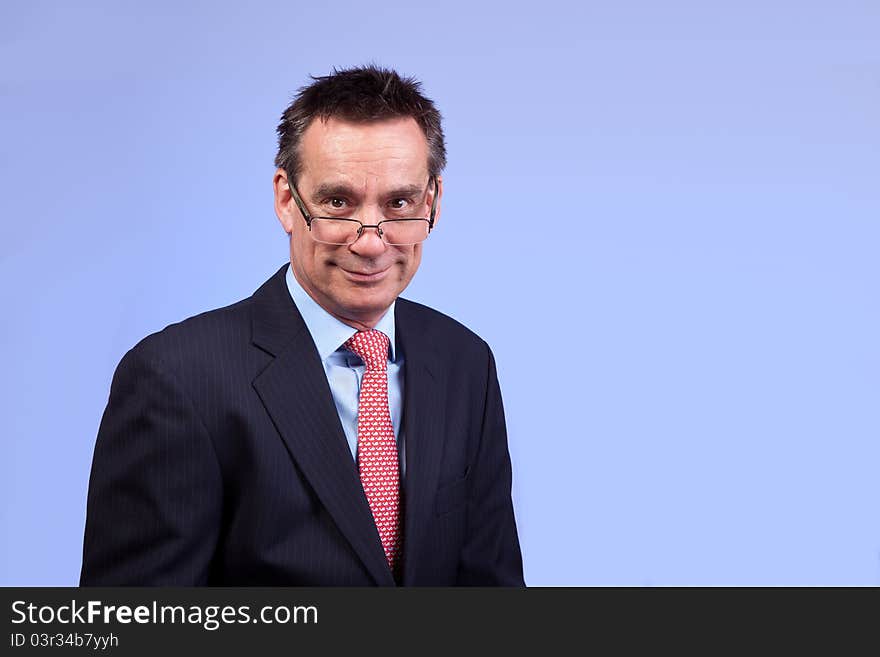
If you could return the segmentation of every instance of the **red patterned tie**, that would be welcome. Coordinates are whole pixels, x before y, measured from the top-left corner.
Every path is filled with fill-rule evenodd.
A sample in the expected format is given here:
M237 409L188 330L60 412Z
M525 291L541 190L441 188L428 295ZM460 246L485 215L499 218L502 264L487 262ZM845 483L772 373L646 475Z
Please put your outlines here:
M377 330L356 333L343 346L362 358L366 366L361 384L358 408L357 430L358 444L358 463L361 482L374 519L389 567L394 574L400 561L402 540L401 533L398 453L389 409L387 379L387 368L389 337Z

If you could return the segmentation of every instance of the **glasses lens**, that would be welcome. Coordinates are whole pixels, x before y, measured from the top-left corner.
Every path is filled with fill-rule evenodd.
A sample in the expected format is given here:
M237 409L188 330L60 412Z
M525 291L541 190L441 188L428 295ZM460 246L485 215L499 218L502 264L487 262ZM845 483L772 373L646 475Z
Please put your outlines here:
M389 244L394 245L406 245L419 243L427 238L428 234L428 221L425 219L404 219L400 220L388 220L381 222L381 227L383 235L383 239Z
M357 221L343 219L313 218L311 224L311 230L313 238L317 241L325 243L342 245L354 243L358 236L358 229L360 225Z

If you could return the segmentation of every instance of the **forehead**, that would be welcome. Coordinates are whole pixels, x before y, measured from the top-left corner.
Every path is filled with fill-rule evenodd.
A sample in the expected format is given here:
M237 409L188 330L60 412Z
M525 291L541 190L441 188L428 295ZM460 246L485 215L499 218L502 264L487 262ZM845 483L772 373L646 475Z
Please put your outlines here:
M422 179L427 177L428 146L423 131L411 116L366 123L355 123L334 118L314 120L303 133L300 154L303 175L314 183L319 183L330 177L341 179L358 186L368 186L371 182L390 183L423 183Z

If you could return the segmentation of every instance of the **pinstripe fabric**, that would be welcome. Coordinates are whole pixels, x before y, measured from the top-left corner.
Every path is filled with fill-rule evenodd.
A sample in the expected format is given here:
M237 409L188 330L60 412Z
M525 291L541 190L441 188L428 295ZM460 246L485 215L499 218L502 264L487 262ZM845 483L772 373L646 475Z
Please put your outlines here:
M317 351L284 285L285 265L251 297L228 307L198 315L147 337L126 354L117 368L96 443L89 486L81 579L82 585L394 585L332 398ZM406 356L403 423L406 446L404 585L522 585L522 564L510 496L511 475L501 400L491 353L483 341L452 319L401 298L396 305L397 344Z

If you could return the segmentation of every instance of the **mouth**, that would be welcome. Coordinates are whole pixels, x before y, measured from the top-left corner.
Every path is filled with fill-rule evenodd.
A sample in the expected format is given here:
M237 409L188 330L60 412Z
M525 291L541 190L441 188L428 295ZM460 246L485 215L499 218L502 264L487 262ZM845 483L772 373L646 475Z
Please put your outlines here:
M346 277L353 282L370 283L381 281L387 275L391 268L390 266L383 270L373 271L353 271L340 267Z

